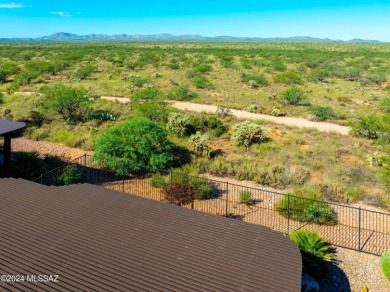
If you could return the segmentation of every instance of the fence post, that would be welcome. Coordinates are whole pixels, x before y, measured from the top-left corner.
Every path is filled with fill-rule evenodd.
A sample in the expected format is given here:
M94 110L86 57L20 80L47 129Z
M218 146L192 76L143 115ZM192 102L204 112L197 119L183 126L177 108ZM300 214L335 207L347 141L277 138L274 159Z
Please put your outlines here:
M40 184L43 184L43 175L41 173L40 178Z
M229 184L227 180L226 183L226 202L225 206L226 204L225 216L228 217L229 213Z
M287 234L291 233L290 232L290 195L289 193L287 194L288 198L288 207L287 205L288 209L288 215L287 220L288 218Z
M125 192L125 169L124 162L122 162L122 192Z
M358 221L359 219L358 224L358 250L360 253L361 249L361 207L359 207L358 216Z
M87 171L86 166L87 168L86 157L86 153L84 153L84 175L83 173L84 179L84 183L88 182L87 175Z

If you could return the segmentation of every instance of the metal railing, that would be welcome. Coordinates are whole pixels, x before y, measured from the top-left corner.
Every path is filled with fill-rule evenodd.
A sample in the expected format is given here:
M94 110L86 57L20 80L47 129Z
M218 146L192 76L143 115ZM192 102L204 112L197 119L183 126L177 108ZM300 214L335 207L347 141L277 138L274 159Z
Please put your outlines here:
M76 183L89 183L151 199L169 203L175 203L187 208L191 208L200 211L233 218L247 222L262 225L287 234L297 230L306 230L317 231L321 237L333 245L378 255L390 248L390 214L339 204L304 198L257 188L253 188L222 181L208 179L198 176L193 176L172 171L159 171L135 165L129 165L119 162L101 160L85 154L47 173L43 174L33 181L41 184L58 186ZM173 201L169 194L177 196L177 189L184 185L189 187L185 188L191 192L191 199L184 201Z

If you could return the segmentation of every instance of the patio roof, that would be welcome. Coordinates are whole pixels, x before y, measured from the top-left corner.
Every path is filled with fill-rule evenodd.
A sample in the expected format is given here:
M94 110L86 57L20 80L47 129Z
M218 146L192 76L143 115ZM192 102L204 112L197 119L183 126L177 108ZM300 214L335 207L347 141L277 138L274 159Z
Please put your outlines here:
M58 282L0 282L0 290L44 291L48 290L87 291L97 290L105 291L300 291L302 265L300 252L293 242L282 234L265 227L196 211L87 184L48 188L22 179L0 179L0 273L4 275L58 275Z
M3 136L7 134L11 134L16 131L23 129L26 125L25 123L21 122L6 120L0 119L0 136Z

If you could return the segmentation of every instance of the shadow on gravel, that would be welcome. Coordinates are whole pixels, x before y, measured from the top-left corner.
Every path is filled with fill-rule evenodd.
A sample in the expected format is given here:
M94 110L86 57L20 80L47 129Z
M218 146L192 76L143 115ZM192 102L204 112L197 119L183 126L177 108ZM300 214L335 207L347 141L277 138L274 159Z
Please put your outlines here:
M327 273L325 277L320 281L319 282L320 287L320 291L325 292L332 292L336 291L341 292L350 292L351 290L350 284L348 279L346 275L343 270L341 270L338 265L340 263L336 260L337 261L327 262L324 264L324 268L327 269Z

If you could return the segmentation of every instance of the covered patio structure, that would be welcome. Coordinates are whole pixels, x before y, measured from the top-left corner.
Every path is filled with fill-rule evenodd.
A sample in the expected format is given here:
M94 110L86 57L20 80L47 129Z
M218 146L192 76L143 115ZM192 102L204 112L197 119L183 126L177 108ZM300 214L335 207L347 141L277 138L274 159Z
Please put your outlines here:
M4 160L4 167L6 174L9 173L11 165L11 139L23 129L26 125L25 123L21 122L6 120L0 119L0 137L3 137L4 141L3 148Z

